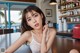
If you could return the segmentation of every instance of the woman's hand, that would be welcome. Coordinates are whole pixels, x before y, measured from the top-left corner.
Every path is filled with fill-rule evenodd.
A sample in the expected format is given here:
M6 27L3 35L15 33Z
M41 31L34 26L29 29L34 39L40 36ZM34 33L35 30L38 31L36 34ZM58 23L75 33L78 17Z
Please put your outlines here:
M46 53L47 51L47 46L46 37L48 29L48 25L46 24L43 28L43 34L41 46L41 53Z
M48 24L46 24L45 26L44 24L43 31L43 35L46 35L48 30Z
M43 34L41 46L41 53L47 53L51 47L53 43L56 33L56 30L53 28L48 28L48 26L49 25L45 25L43 28ZM47 35L46 37L47 33L48 29L49 29L50 33L49 31L48 38L47 42L46 39Z

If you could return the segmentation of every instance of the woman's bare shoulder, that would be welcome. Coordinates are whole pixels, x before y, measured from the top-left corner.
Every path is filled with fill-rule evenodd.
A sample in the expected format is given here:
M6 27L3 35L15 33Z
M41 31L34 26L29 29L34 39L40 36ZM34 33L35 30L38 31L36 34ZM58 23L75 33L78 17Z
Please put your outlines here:
M56 33L56 29L54 28L49 28L49 30L52 34L53 32Z
M27 38L30 38L31 36L31 31L26 31L21 35L24 36Z
M56 35L56 29L54 28L49 28L49 33L50 31L49 35L51 36L48 37L55 37Z

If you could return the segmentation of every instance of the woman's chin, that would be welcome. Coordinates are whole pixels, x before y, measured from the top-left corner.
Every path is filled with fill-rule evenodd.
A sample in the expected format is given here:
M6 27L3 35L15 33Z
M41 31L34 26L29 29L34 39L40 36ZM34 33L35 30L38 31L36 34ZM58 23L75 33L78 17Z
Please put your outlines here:
M40 30L42 28L40 27L35 27L36 30Z

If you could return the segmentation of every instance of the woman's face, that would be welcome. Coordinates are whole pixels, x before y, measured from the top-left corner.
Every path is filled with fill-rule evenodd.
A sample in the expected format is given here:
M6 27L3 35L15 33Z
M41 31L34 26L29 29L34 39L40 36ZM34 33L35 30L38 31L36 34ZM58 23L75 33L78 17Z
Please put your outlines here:
M36 12L37 11L32 10L31 12L26 13L26 18L27 24L33 28L34 29L41 29L42 27L42 21L43 15Z

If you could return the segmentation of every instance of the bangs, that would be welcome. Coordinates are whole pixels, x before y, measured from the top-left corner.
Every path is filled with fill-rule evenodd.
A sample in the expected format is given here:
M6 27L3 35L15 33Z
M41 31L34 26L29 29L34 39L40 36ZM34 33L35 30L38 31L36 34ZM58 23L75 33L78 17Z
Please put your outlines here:
M29 18L28 12L29 13L32 15L30 16L34 16L35 13L33 12L39 13L33 10L30 11L28 11L25 15L26 18Z

